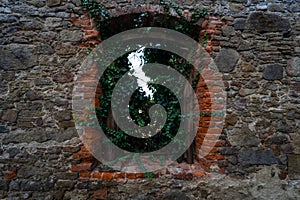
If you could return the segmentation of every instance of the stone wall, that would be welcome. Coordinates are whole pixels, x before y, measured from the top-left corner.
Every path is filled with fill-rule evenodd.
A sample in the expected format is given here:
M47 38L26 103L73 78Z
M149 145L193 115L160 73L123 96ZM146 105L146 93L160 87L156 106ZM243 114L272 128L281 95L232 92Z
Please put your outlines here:
M196 1L192 0L176 1L184 12L190 12L194 7L207 8L209 14L202 22L201 39L206 32L209 36L206 50L211 54L222 73L227 93L227 116L220 143L215 149L220 157L198 163L200 167L208 167L207 172L199 175L184 173L177 176L167 173L146 178L143 174L110 173L103 169L82 144L77 135L72 114L71 104L73 81L89 47L99 43L101 37L90 17L81 5L80 0L2 0L0 4L0 134L1 141L0 152L0 198L7 199L146 199L173 199L177 197L181 199L239 199L243 198L276 199L299 199L300 177L300 97L300 2L296 0L273 1L245 0L211 1ZM115 16L147 11L156 12L164 11L157 1L129 0L100 2ZM137 187L143 191L137 193Z

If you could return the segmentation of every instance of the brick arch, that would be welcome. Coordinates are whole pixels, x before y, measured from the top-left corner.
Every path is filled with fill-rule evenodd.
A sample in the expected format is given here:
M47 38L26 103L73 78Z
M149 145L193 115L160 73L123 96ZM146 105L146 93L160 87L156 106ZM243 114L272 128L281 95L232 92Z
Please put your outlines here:
M209 154L203 157L199 150L203 144L204 137L210 134L213 135L215 130L208 131L209 124L214 123L214 119L210 116L200 116L200 126L195 139L194 150L194 163L192 164L182 163L171 167L165 170L154 173L154 177L165 174L173 174L176 178L189 179L198 176L203 176L205 173L210 172L212 166L217 166L218 160L224 159L224 155L219 154L217 148L223 146L225 142L221 140L216 144L212 144L206 143L203 148L211 149ZM71 166L71 171L80 172L80 179L95 179L110 180L120 178L141 178L145 176L142 174L133 174L111 171L108 169L102 168L100 163L92 156L87 147L82 146L80 152L73 154L73 158L79 159L81 163ZM74 18L73 23L81 26L84 33L80 47L83 49L92 48L96 45L101 43L101 36L89 14L87 12L79 18ZM201 42L204 35L206 34L210 37L205 48L208 52L218 51L219 44L210 39L217 35L219 35L221 27L225 24L218 17L212 16L208 16L199 23L202 29L199 35L199 42ZM113 12L112 18L124 17L129 15L138 14L145 12L149 12L163 15L164 13L160 5L139 6L141 5L132 5L130 6L125 6ZM211 91L208 91L207 86L202 76L200 78L196 89L199 100L200 109L208 111L210 110L210 99ZM102 93L98 87L98 92L94 101L94 105L97 106L100 104L98 96ZM94 130L90 127L85 133L92 133ZM189 17L189 11L185 11L185 16ZM224 172L225 168L219 168L219 172Z

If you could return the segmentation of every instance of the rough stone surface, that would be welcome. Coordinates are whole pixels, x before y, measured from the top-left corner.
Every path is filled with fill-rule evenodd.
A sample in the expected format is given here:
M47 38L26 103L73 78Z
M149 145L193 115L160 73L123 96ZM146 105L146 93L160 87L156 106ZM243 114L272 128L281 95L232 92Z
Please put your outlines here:
M61 1L62 0L47 0L47 6L51 7L54 6L60 5Z
M0 133L7 133L9 131L6 126L4 126L0 125Z
M273 32L280 31L287 32L291 28L290 24L288 20L281 17L275 14L269 14L261 12L254 12L250 14L247 20L247 28L254 30L255 30L261 33L266 32Z
M239 58L239 56L238 52L233 49L222 48L218 56L216 57L215 62L217 66L221 72L230 72L234 70L237 62Z
M188 15L194 8L207 9L209 15L199 21L200 41L204 42L203 34L208 36L205 48L216 61L218 67L223 74L224 88L227 94L226 105L226 118L222 132L212 154L192 165L183 162L174 168L169 169L158 178L158 173L154 173L146 178L141 174L124 174L105 168L88 152L79 139L72 114L72 98L73 82L88 49L99 43L100 38L89 16L81 6L81 0L24 0L16 1L2 0L0 4L0 170L0 199L175 199L300 199L300 166L299 162L300 146L299 132L300 128L300 77L299 72L300 44L299 1L283 1L233 0L214 2L210 0L197 1L191 0L173 2L179 3L179 10ZM139 13L143 12L164 14L164 10L156 1L132 0L100 1L113 16L123 15L121 19L127 19L126 14ZM198 96L208 98L219 90L202 92L202 88L197 88ZM200 130L205 132L208 125L207 121L201 121ZM196 144L203 135L197 135ZM213 128L209 133L215 133Z
M18 112L19 111L15 110L9 109L11 110L7 110L2 116L2 120L10 122L16 122L18 114Z
M25 69L31 67L35 65L37 65L37 56L35 51L35 47L32 45L12 45L8 46L0 46L0 52L2 56L1 55L0 62L0 69L11 70Z
M276 158L274 154L271 150L259 149L255 150L251 149L243 149L245 150L241 150L238 154L238 160L241 165L259 165L263 164L268 165L275 164L277 163Z
M290 76L298 76L299 78L300 74L300 57L296 57L292 58L290 61L289 59L288 65L286 69L287 74Z
M267 80L279 80L283 78L283 67L281 65L275 64L271 64L273 65L267 65L264 70L263 73L263 78Z
M300 178L299 173L300 175L300 167L299 169L300 161L300 155L298 154L290 154L292 155L288 155L289 174L289 175L291 179L295 179L299 180Z

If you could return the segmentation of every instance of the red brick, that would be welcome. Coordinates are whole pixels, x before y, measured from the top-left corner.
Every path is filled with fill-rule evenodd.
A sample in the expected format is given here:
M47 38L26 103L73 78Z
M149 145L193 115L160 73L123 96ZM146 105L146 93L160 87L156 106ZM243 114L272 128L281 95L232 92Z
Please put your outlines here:
M92 163L81 163L83 164L73 165L71 167L71 171L75 172L88 171L92 170Z
M102 177L102 172L94 172L92 176L92 178L97 179L101 179Z
M4 172L4 177L7 179L12 179L16 177L16 173L11 171L6 171L8 172Z
M78 20L74 20L71 22L75 25L90 25L91 24L89 19L80 19Z
M210 155L206 155L205 158L211 160L223 160L225 158L224 155L218 154L213 155L209 154Z
M89 152L78 152L80 153L76 153L71 156L75 159L80 158L88 158L93 157L91 153Z
M226 172L226 168L223 167L219 169L219 172L223 174Z
M97 30L87 30L85 33L85 35L91 35L98 36L99 35L99 31Z
M113 178L115 179L124 178L125 178L126 174L125 176L125 173L115 173Z
M108 181L113 179L114 175L114 173L112 172L102 172L102 176L101 179L105 181Z
M136 174L134 173L126 173L126 178L131 179L135 179L136 178Z
M142 173L137 173L136 176L136 178L144 178L144 174Z
M80 172L79 177L79 179L89 179L91 176L91 172Z
M201 172L197 172L193 173L193 176L196 177L201 177L205 176L205 173Z

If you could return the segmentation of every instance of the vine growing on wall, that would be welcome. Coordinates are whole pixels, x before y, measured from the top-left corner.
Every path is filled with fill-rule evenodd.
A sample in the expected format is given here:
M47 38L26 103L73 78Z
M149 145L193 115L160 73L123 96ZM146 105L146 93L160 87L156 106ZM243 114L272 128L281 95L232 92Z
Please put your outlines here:
M167 110L167 120L161 132L150 139L144 139L142 143L137 139L126 134L116 126L116 123L112 122L111 101L112 93L117 83L123 75L129 71L128 60L128 56L131 51L114 61L105 71L99 81L101 87L102 93L100 97L101 107L95 109L100 124L110 141L119 147L128 151L140 153L145 152L149 152L157 150L168 144L173 137L177 134L181 118L180 106L179 101L173 93L166 88L155 84L151 85L156 91L152 100L143 93L137 90L131 97L129 108L131 117L138 126L146 126L150 121L148 113L150 107L155 104L160 104ZM153 26L172 29L192 37L197 40L200 30L198 23L199 19L205 17L208 11L204 10L200 11L196 9L194 11L188 19L182 12L179 6L173 2L169 2L164 0L159 1L166 14L155 17L159 20L154 20L153 14L146 12L138 14L133 14L129 15L129 21L122 23L122 18L112 18L106 8L95 0L82 0L83 5L87 9L95 23L101 35L101 39L104 40L122 31L135 28L149 26L149 18ZM172 53L156 49L145 49L144 53L145 57L145 63L158 63L170 66L182 74L185 78L191 82L193 88L195 88L200 76L200 74L194 70L192 65L179 56ZM172 16L171 13L172 10L176 12L178 16Z

